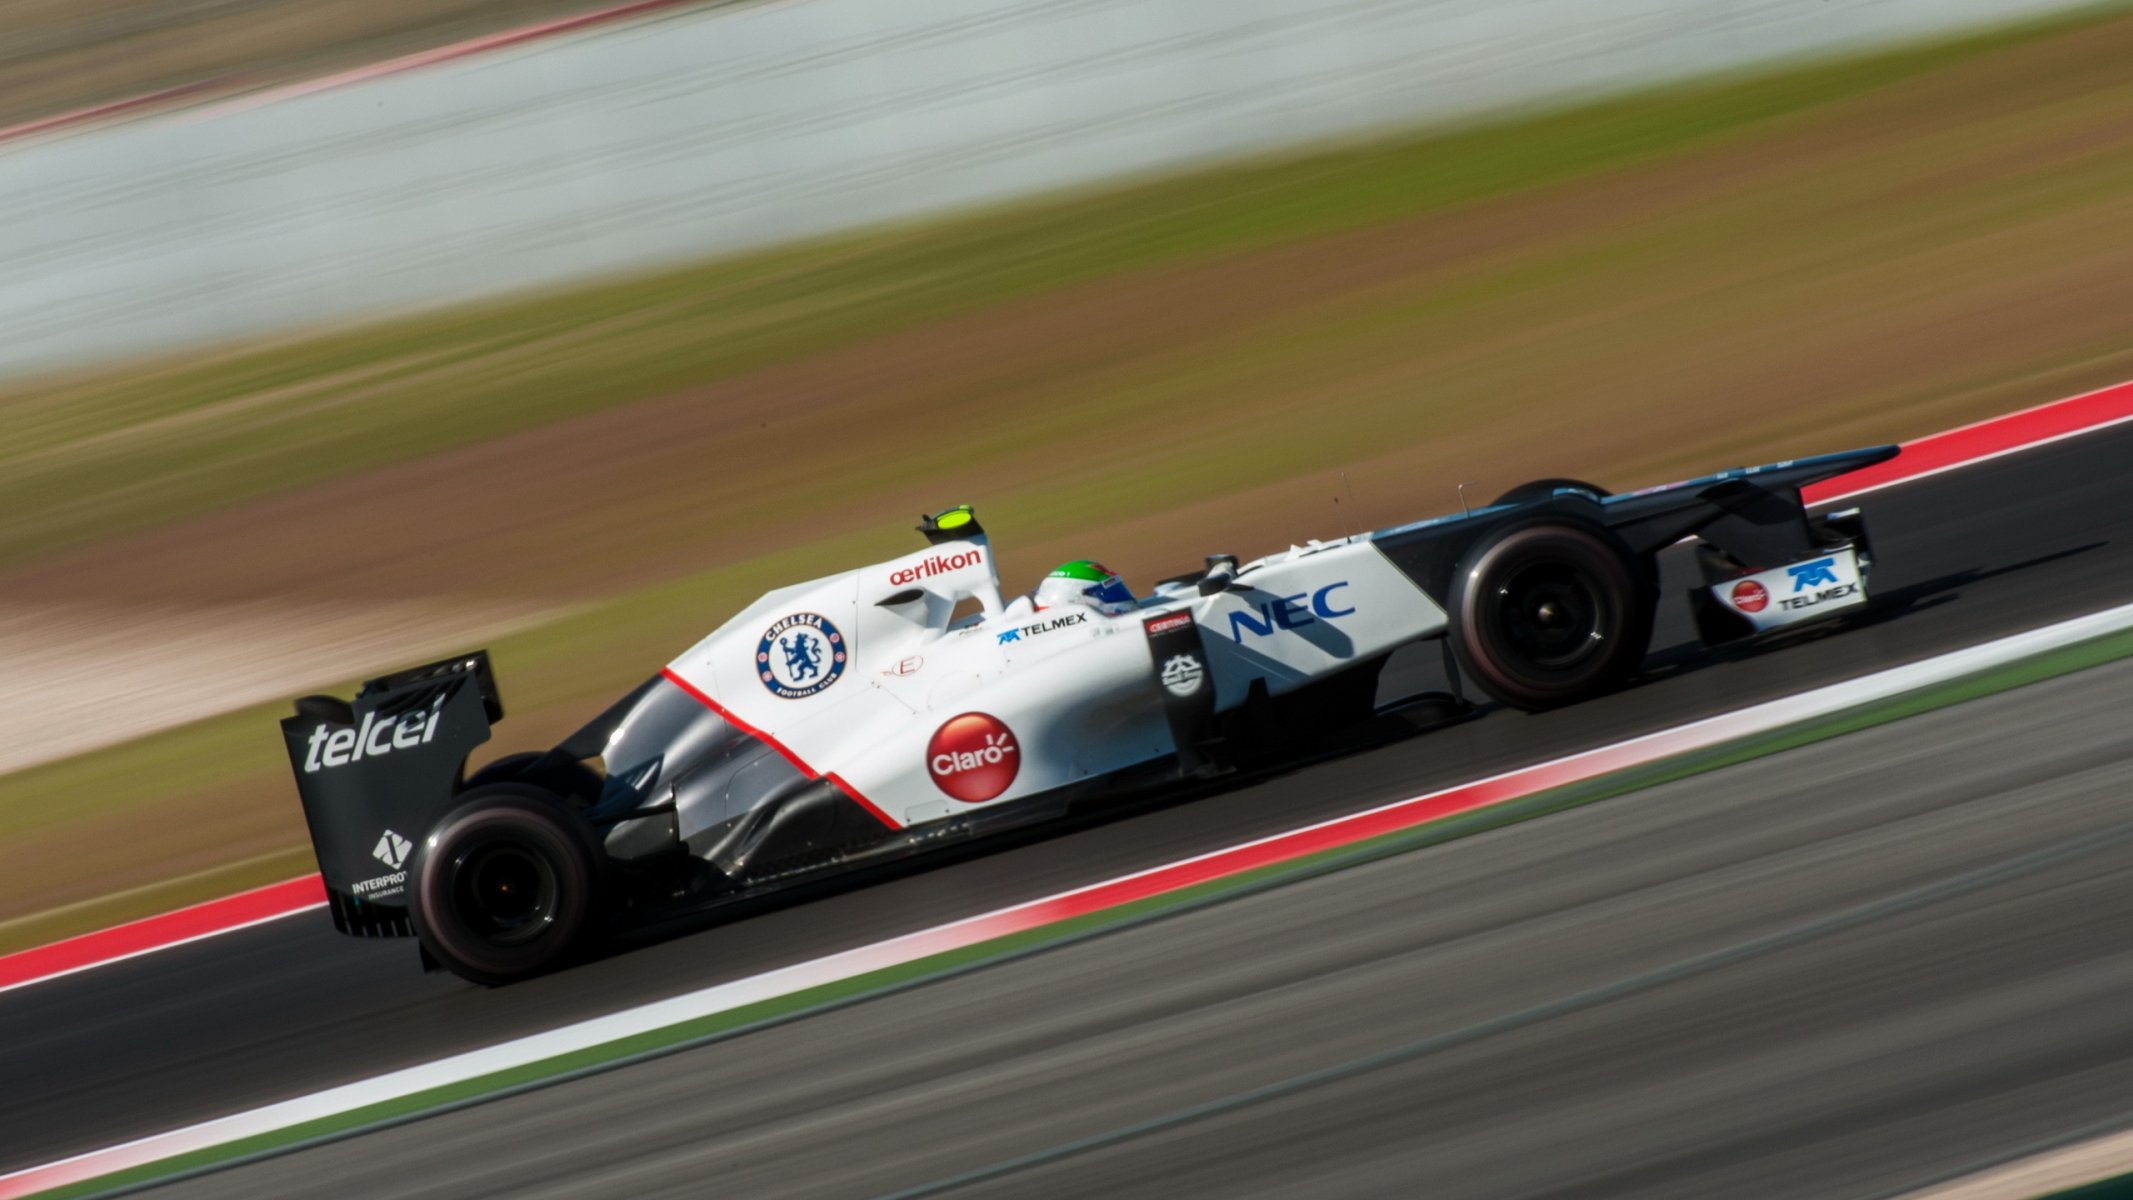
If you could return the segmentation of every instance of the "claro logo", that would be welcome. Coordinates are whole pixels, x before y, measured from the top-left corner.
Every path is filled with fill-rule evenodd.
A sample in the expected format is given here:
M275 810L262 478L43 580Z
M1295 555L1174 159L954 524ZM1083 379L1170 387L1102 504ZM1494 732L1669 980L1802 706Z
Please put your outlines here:
M890 585L910 584L929 577L982 564L984 551L974 548L969 550L943 554L937 554L923 560L913 566L893 571L888 579Z
M1734 586L1730 594L1732 603L1743 612L1752 613L1760 612L1769 605L1769 592L1757 581L1750 579L1741 581Z
M1005 724L990 715L976 712L959 715L940 726L927 746L927 763L930 775L940 790L953 798L970 804L990 800L1005 792L1018 775L1020 758L1018 741Z
M311 732L304 768L305 774L342 766L367 758L383 757L397 750L408 750L431 741L435 736L445 699L441 696L429 709L412 711L398 718L379 721L374 713L365 713L359 728L319 725Z

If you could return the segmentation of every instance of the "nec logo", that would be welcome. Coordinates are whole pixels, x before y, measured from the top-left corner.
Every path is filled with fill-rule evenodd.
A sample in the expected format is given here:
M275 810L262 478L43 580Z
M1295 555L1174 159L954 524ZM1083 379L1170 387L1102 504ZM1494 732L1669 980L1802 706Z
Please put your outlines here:
M1786 568L1793 580L1793 591L1796 593L1825 585L1834 585L1839 582L1834 568L1835 560L1830 557Z
M1276 630L1293 630L1324 620L1332 620L1356 613L1356 607L1336 608L1331 598L1335 592L1350 586L1349 581L1338 581L1307 593L1300 593L1260 603L1253 611L1229 613L1230 632L1235 643L1243 644L1248 634L1255 637L1272 635Z

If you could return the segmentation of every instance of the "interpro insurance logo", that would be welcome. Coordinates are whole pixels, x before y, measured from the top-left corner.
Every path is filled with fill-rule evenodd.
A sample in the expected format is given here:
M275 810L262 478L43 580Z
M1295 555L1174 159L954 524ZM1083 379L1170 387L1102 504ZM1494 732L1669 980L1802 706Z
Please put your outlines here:
M387 828L382 834L371 855L391 869L397 870L403 866L412 847L412 842Z

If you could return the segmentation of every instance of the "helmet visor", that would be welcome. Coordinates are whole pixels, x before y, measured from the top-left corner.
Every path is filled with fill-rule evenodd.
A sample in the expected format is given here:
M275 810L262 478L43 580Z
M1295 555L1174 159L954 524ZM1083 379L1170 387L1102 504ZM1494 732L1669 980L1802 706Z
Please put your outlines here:
M1113 575L1084 589L1084 594L1097 604L1109 609L1132 606L1135 599L1131 591L1118 576Z

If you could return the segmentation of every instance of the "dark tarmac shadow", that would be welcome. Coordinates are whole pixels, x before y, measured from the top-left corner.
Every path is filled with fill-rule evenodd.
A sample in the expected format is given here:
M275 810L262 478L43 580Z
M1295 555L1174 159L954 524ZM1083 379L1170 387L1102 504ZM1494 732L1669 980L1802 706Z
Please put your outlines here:
M1708 648L1693 637L1650 652L1632 687L1689 676L1716 666L1744 661L1842 633L1885 625L1961 599L1963 590L1985 580L2025 571L2096 551L2111 544L2107 541L2097 541L1995 567L1975 567L1871 595L1864 610L1831 623L1773 636Z

